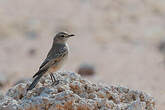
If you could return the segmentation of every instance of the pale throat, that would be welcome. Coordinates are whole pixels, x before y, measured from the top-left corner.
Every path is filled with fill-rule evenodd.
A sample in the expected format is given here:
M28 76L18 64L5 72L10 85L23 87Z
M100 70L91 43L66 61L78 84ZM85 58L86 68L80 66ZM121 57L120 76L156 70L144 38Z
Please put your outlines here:
M65 42L66 47L67 47L69 53L69 48L68 43Z

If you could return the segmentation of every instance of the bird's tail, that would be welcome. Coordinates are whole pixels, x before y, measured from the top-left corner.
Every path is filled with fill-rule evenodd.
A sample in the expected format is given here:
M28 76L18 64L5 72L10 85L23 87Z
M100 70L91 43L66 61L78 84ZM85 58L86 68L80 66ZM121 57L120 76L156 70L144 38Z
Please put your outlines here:
M48 70L46 69L41 69L32 77L34 78L40 74L44 73Z
M36 72L38 73L37 77L33 80L32 84L28 87L27 91L31 90L36 86L40 79L46 71L41 71L43 72Z

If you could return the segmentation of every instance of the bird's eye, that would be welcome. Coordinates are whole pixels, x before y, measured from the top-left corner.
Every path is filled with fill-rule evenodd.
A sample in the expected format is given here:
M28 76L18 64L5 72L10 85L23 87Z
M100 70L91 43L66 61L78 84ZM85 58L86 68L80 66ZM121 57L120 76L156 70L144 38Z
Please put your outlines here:
M65 35L61 35L61 37L65 37Z

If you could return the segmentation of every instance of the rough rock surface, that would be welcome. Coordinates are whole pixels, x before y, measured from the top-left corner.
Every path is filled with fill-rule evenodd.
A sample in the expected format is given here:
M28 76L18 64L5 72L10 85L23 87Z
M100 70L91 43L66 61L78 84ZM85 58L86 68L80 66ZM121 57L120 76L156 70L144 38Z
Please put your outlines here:
M114 86L108 86L99 84L95 84L88 81L80 77L78 74L70 72L60 72L53 75L61 82L57 85L51 86L51 81L49 77L50 76L43 77L40 81L36 88L35 88L31 91L26 92L27 87L29 86L31 82L29 81L22 83L19 84L15 86L8 90L5 96L1 96L0 99L0 110L156 110L155 107L155 103L153 98L147 94L143 92L135 90L130 89L126 87Z

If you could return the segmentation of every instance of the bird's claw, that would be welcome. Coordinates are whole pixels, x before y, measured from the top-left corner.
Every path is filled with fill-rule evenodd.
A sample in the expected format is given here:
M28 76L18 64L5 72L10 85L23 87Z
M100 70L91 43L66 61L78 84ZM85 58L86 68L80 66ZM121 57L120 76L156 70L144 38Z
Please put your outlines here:
M50 85L53 86L55 85L55 86L59 84L60 80L57 80L55 81Z

